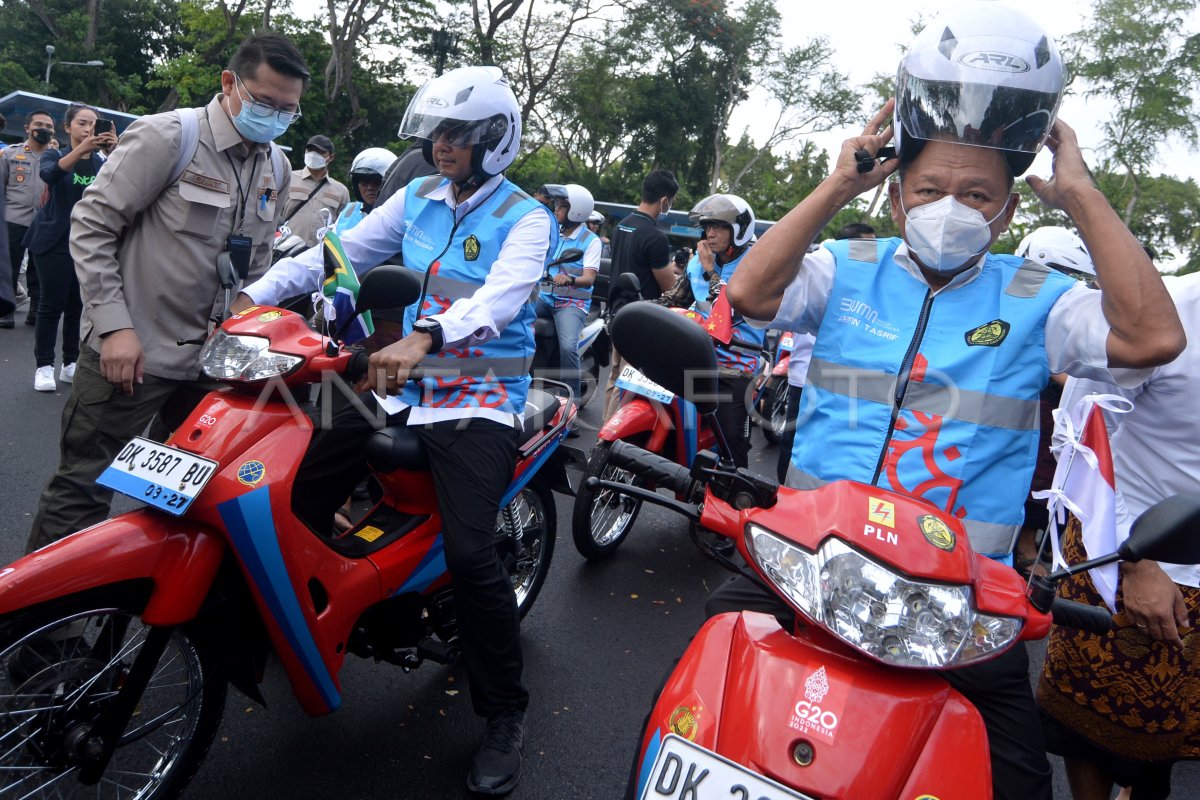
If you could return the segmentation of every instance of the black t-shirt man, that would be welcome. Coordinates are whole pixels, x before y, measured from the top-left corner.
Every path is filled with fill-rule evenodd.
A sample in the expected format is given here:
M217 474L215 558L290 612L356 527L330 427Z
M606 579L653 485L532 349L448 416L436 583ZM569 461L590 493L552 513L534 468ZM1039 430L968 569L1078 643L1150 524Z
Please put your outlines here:
M656 270L669 268L671 262L669 242L665 234L658 229L656 221L641 211L635 210L621 221L612 235L612 265L611 274L614 279L625 272L633 272L638 278L641 285L641 291L643 299L654 299L661 296L662 291L654 274ZM613 295L614 280L610 285L610 302Z

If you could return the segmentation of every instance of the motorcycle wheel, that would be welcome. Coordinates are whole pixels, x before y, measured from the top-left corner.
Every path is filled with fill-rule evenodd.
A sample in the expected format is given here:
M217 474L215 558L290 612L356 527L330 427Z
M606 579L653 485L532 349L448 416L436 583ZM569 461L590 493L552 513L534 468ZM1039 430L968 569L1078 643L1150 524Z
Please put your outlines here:
M226 682L209 667L209 660L182 627L175 630L99 783L88 787L76 780L80 768L71 756L80 736L115 698L150 629L137 618L143 605L130 600L128 593L111 587L13 613L0 622L0 792L28 798L79 798L161 800L178 796L189 783L210 747L225 708Z
M592 451L586 473L576 496L572 520L572 534L578 552L589 560L598 560L608 557L619 547L630 531L643 501L602 489L594 492L586 487L585 480L593 476L606 480L634 484L634 473L609 464L612 442L600 440Z
M765 439L771 444L777 444L782 440L785 428L788 423L787 412L789 385L786 380L777 380L774 386L769 389L766 398L766 404L765 423L762 427Z
M548 574L556 539L557 512L551 490L539 483L534 483L525 486L499 514L497 522L497 534L501 558L510 576L521 618L527 614L540 592Z

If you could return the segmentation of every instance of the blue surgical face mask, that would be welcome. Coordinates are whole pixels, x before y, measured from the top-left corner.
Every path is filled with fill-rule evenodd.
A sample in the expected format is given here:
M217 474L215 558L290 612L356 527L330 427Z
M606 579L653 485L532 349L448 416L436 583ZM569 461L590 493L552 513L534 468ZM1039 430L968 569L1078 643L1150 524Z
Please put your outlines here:
M281 111L274 109L267 115L256 114L251 108L256 105L266 108L265 104L259 103L247 92L244 98L237 85L241 81L235 77L235 89L241 102L241 108L238 114L232 117L233 124L242 136L251 141L265 144L274 140L286 132L292 121L299 117L299 113ZM280 118L285 116L286 120Z

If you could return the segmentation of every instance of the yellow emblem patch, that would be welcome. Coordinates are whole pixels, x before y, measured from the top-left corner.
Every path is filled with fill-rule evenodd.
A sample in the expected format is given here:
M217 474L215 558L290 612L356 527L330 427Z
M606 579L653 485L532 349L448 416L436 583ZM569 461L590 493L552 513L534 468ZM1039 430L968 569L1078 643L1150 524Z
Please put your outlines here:
M869 497L869 510L868 517L871 522L881 525L885 525L889 527L895 527L894 504L888 501L878 499L874 497Z
M956 544L956 537L953 531L938 517L931 515L923 515L917 519L924 537L932 545L948 552L952 552Z
M480 243L475 235L471 235L464 241L463 248L465 261L475 261L479 256L481 248Z
M263 322L269 322L277 319L283 316L283 312L278 310L273 310L262 313L258 317L258 321Z
M966 343L970 346L979 346L994 347L999 345L1006 337L1011 327L1008 322L1001 320L994 320L970 331L965 334Z
M670 716L668 722L669 729L674 733L690 741L694 741L698 730L699 717L702 712L700 707L679 706Z

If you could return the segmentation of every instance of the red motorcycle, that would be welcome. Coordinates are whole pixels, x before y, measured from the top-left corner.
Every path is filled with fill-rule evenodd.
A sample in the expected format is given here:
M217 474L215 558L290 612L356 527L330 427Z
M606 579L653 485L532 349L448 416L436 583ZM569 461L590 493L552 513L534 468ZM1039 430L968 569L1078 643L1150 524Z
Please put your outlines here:
M608 456L613 465L677 494L678 500L623 482L590 479L591 491L608 491L668 507L734 542L755 580L784 600L796 614L795 626L782 626L775 616L750 612L719 614L702 627L665 683L648 717L626 796L640 800L740 798L744 800L983 799L992 797L986 730L975 708L938 676L938 671L991 659L1021 641L1045 637L1053 621L1102 633L1112 623L1107 611L1056 599L1055 584L1065 576L1120 559L1200 560L1200 544L1192 534L1200 521L1200 497L1175 496L1145 513L1118 552L1036 580L1029 589L1013 569L973 553L959 521L920 500L845 480L811 491L790 490L702 452L689 469L626 443L614 443ZM617 349L658 383L681 393L686 386L711 396L715 363L707 336L662 309L642 305L628 308L613 321L612 332ZM716 405L696 402L701 414L712 414ZM714 552L712 556L735 571L740 568Z
M300 315L275 308L255 307L229 318L204 346L201 358L206 375L223 380L227 388L209 394L165 444L138 438L124 448L99 481L148 505L74 534L0 570L0 791L15 797L165 798L178 795L198 767L219 725L228 683L262 704L258 688L269 652L278 656L302 709L314 716L329 713L341 705L340 669L349 654L386 661L409 670L428 660L448 664L458 657L453 587L443 555L442 527L425 451L406 427L383 427L368 443L368 456L381 492L365 517L343 534L311 530L291 512L292 484L321 408L304 403L312 386L354 392L338 376L356 379L366 371L366 354L352 352L313 330ZM557 450L576 411L570 399L531 389L514 474L497 520L496 541L524 616L542 589L554 551L556 517L551 488L567 487ZM366 274L357 310L403 307L418 298L420 283L400 267L381 266Z

